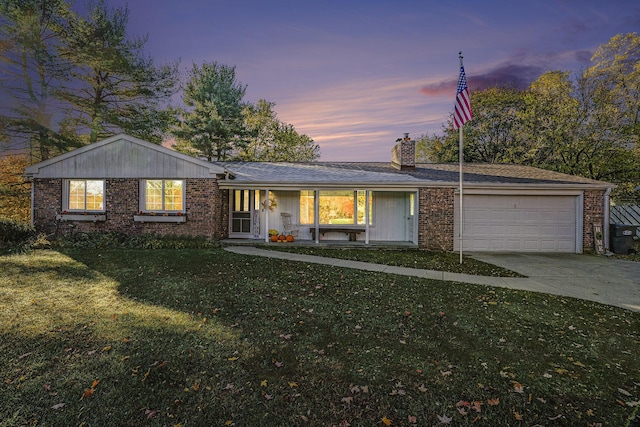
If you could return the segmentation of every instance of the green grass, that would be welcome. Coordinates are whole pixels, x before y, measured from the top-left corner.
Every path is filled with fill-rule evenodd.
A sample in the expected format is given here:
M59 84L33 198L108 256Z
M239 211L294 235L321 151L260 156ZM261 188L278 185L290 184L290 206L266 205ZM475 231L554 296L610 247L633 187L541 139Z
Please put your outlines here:
M490 264L464 256L462 265L458 253L412 249L398 249L394 250L362 248L313 248L301 246L290 246L282 244L261 245L262 249L281 251L335 258L367 262L403 267L487 276L502 277L524 277L518 273Z
M255 259L215 249L137 250L66 249L0 257L0 426L210 426L221 425L252 426L377 426L390 419L394 425L439 425L444 416L452 419L451 425L511 426L598 425L625 426L634 415L640 395L640 313L562 297L269 259Z

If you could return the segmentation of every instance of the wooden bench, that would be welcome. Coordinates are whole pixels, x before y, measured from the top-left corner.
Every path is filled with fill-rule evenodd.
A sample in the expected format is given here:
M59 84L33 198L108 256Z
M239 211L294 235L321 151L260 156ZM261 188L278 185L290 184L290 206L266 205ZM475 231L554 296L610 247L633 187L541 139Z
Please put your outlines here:
M318 230L321 235L331 232L337 232L344 233L349 235L349 241L356 241L357 237L356 235L365 231L365 227L353 226L341 226L339 227L319 227ZM315 242L316 237L315 233L317 228L313 227L310 230L313 239Z

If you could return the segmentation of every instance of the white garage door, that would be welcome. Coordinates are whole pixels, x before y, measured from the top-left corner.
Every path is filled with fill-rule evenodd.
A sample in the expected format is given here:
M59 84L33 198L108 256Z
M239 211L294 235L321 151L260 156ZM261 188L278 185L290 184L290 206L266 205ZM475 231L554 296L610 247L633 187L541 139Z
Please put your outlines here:
M576 196L554 196L474 195L465 195L463 200L464 216L463 251L509 251L532 252L576 252ZM458 202L456 206L454 249L459 251L458 225L459 221Z

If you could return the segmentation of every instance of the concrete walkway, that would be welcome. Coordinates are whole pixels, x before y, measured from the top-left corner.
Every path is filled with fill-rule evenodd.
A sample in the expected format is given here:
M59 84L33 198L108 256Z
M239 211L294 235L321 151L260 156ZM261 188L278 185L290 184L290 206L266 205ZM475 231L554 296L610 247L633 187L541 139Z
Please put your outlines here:
M227 246L226 251L253 256L268 257L310 263L420 277L431 279L461 282L546 293L583 299L640 312L640 263L589 255L565 254L475 253L469 255L478 260L511 270L528 277L524 278L492 277L472 275L385 265L285 252L265 250L249 246Z

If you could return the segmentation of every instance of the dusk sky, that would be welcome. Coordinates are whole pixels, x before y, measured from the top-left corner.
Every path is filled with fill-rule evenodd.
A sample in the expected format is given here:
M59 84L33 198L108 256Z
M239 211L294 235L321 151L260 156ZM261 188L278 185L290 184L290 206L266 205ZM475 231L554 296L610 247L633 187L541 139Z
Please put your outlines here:
M640 31L640 2L633 0L450 1L300 0L295 1L229 0L107 0L113 6L129 5L129 34L135 36L149 35L145 50L159 65L180 58L184 72L195 63L216 62L236 66L238 80L248 86L246 100L252 102L262 99L275 102L278 118L311 137L320 147L322 161L388 161L394 141L408 131L412 137L440 132L453 109L459 67L458 52L462 50L470 91L506 82L524 88L546 70L580 70L589 66L591 54L615 34Z

